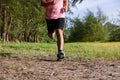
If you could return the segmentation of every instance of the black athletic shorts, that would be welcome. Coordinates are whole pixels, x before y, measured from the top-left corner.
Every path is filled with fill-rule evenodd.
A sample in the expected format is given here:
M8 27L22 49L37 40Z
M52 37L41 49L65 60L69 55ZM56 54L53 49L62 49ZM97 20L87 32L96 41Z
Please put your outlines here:
M48 34L52 34L56 29L63 29L65 24L65 18L59 18L57 19L46 19L47 26Z

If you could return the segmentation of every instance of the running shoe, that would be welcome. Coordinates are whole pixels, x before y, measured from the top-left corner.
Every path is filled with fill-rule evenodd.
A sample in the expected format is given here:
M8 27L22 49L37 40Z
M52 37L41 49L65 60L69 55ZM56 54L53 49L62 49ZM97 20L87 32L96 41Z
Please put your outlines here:
M63 51L59 51L57 55L57 59L59 62L59 60L64 58L65 56L64 52Z

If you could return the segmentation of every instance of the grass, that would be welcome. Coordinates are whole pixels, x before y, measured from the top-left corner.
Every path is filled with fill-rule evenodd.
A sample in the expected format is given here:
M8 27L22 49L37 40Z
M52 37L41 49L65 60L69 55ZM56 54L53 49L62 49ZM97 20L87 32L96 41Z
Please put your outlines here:
M107 43L93 42L94 43L86 42L87 43L81 42L83 43L77 42L79 43L65 43L64 50L66 54L66 59L69 60L119 60L120 58L120 42L105 42ZM57 48L56 43L7 43L9 44L5 43L4 44L0 44L0 56L5 57L10 57L15 54L15 55L24 54L28 55L31 54L35 55L38 54L46 56L51 55L54 57L56 57L57 52Z

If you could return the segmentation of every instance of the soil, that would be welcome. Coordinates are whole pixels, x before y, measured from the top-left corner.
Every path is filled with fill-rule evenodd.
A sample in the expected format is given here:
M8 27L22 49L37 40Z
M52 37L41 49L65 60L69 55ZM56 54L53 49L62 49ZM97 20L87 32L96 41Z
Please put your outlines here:
M78 61L70 60L56 61L56 59L43 57L42 58L29 60L20 60L5 58L0 58L0 80L120 80L120 60L108 61Z

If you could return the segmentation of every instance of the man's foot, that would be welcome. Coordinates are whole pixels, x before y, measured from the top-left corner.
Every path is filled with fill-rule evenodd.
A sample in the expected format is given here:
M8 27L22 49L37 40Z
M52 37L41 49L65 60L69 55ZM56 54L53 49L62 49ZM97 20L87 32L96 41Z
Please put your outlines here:
M65 56L64 52L63 51L59 51L57 55L57 61L58 61L64 58Z

